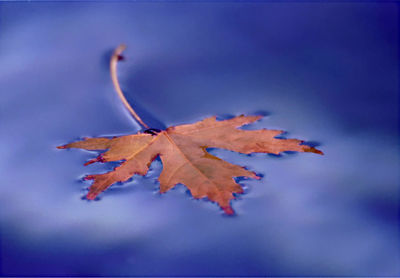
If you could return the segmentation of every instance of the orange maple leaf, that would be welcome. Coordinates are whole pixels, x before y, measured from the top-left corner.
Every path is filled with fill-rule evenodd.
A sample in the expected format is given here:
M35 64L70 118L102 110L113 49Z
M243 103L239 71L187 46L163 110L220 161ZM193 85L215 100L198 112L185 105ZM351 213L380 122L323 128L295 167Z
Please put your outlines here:
M313 152L319 154L324 154L315 148L302 144L303 141L295 139L280 139L274 138L283 132L279 130L243 130L237 128L250 123L259 120L262 116L239 116L228 120L218 121L213 117L191 124L170 127L162 131L149 128L140 118L127 103L118 84L116 77L116 64L121 53L125 47L121 45L114 53L111 62L111 72L113 81L117 91L126 106L131 109L132 115L147 129L143 132L130 135L111 138L90 138L57 147L61 149L70 148L77 148L89 150L108 150L85 164L86 165L97 162L123 161L120 166L107 173L86 176L85 180L94 180L86 197L91 200L116 182L124 182L136 174L145 176L152 161L159 156L163 165L163 169L158 179L160 184L160 192L164 193L178 184L183 184L188 188L194 198L207 198L220 206L226 214L234 214L229 201L235 198L234 194L243 193L243 189L233 178L238 177L259 178L256 174L241 167L227 162L209 153L206 148L220 148L246 154L255 153L267 153L278 154L284 151Z

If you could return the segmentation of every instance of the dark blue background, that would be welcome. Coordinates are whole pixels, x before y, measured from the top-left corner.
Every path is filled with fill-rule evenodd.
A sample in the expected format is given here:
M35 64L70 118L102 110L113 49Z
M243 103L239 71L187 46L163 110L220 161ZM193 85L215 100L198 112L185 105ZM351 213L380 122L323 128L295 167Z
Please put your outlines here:
M0 177L1 275L57 275L238 276L295 275L396 276L400 274L399 206L398 61L398 5L391 3L159 3L66 3L1 2L0 7ZM244 181L246 194L233 203L236 217L224 217L217 205L201 200L193 200L182 185L163 195L157 193L158 185L155 181L162 167L156 160L147 177L136 177L129 183L111 188L96 202L81 200L89 184L80 180L84 175L112 169L112 165L81 166L96 154L78 150L56 150L56 146L85 136L118 135L137 132L138 126L125 110L114 92L109 76L108 62L112 49L121 43L127 43L126 60L119 68L121 84L129 99L152 126L167 126L193 122L212 115L223 117L231 115L264 113L269 115L252 127L288 130L287 136L317 142L326 155L300 154L284 154L280 157L257 154L252 157L215 149L214 155L266 175L261 181Z

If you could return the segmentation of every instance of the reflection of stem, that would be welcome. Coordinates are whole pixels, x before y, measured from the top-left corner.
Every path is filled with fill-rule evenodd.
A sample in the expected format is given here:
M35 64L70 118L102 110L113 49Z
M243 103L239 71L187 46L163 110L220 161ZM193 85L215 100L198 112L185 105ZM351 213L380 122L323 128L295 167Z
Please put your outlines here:
M117 72L117 64L119 59L120 61L121 57L121 53L126 49L126 45L122 44L115 49L110 61L110 68L111 78L115 89L119 97L124 105L139 124L148 129L149 127L148 125L144 123L137 113L135 112L126 99L121 89L118 81Z

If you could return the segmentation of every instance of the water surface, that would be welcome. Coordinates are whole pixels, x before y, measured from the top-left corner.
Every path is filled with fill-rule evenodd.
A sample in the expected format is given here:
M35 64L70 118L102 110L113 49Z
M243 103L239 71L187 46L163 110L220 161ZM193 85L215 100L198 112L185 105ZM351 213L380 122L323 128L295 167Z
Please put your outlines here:
M260 3L201 3L1 2L0 7L0 155L0 197L1 275L134 276L335 276L395 276L400 274L399 232L398 71L398 12L396 4ZM212 115L223 118L232 115L265 113L267 117L248 128L272 128L288 131L285 136L317 142L325 153L324 157L311 154L284 154L278 157L261 154L249 156L213 149L213 154L262 174L264 179L242 181L246 193L233 203L236 217L224 217L217 205L201 200L193 200L182 185L163 195L159 194L156 179L162 168L160 161L154 162L148 175L111 188L100 196L100 200L91 202L82 199L89 184L80 180L85 174L109 171L114 165L81 166L96 153L77 150L56 150L56 146L87 136L119 135L137 132L139 127L125 110L114 92L109 76L108 62L112 49L122 42L127 44L126 61L118 67L121 84L130 102L154 128L194 122Z

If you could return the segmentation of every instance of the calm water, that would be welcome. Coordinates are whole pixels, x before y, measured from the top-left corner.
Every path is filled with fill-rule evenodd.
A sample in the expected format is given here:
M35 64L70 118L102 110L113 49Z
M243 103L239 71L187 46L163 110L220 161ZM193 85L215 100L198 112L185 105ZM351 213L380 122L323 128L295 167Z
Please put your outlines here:
M334 275L359 276L400 275L399 229L398 38L398 10L396 4L257 3L251 4L217 3L61 3L1 2L0 7L0 177L1 275L18 275L187 276ZM263 113L269 115L251 127L288 130L286 136L317 142L326 155L300 154L284 154L280 157L264 155L247 156L220 150L212 150L215 155L263 174L263 179L242 182L247 193L232 204L238 215L225 218L217 205L201 200L193 200L182 185L163 195L158 194L157 178L162 167L159 161L154 162L147 177L136 177L127 184L114 186L93 203L81 199L89 184L80 180L85 174L104 172L116 165L93 165L83 168L82 163L95 156L93 152L56 150L56 146L85 136L118 135L136 132L138 127L125 110L113 90L108 71L108 62L112 49L121 43L127 43L126 61L120 65L119 75L123 89L140 114L155 128L193 122L215 114L222 118L232 115Z

